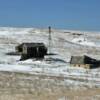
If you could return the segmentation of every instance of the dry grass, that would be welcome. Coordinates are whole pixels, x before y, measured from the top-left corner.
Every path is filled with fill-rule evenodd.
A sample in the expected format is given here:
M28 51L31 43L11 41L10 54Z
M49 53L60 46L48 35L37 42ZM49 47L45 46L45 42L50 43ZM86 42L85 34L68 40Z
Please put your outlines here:
M20 94L16 93L4 93L0 94L0 100L100 100L100 90L98 89L90 89L87 91L81 91L83 90L75 91L70 90L62 91L57 91L56 93L54 92L50 93L46 91L42 91L38 92L40 91L35 91L32 93L28 92L28 91L27 89L27 93L18 93Z
M0 100L100 100L100 89L93 88L91 89L83 89L81 88L77 90L68 88L66 85L62 85L58 83L63 80L58 78L59 79L53 78L55 79L49 79L46 77L41 77L27 74L17 73L4 72L0 72Z

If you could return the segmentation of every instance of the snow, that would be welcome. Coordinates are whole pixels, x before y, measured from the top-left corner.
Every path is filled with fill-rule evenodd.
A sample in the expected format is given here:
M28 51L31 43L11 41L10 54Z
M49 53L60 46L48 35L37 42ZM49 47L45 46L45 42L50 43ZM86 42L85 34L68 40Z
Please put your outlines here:
M9 71L22 72L26 72L27 71L28 72L32 70L32 68L27 66L28 67L24 66L18 65L13 65L9 64L11 65L6 64L4 65L5 64L0 64L0 71Z
M50 56L46 56L44 60L38 60L30 59L23 61L19 61L20 57L21 56L14 56L6 55L7 52L10 52L15 51L15 46L23 42L42 42L46 44L47 47L48 45L48 35L47 30L36 29L32 28L8 28L4 27L6 28L0 28L0 71L20 72L22 72L39 75L56 76L64 77L65 79L65 83L70 85L71 84L77 85L88 85L88 87L91 83L92 85L100 87L100 68L88 70L89 69L69 67L71 66L68 63L69 59L70 61L70 57L72 54L76 54L77 50L78 52L77 54L87 53L86 52L81 45L85 45L90 47L94 47L94 49L88 48L87 47L88 52L92 50L93 52L89 52L92 54L92 56L97 56L95 57L100 58L100 48L97 47L99 46L94 43L96 42L91 40L91 36L93 36L93 39L96 40L98 39L94 37L100 37L100 34L95 34L98 36L95 36L92 32L91 34L87 32L88 38L89 39L84 39L84 37L77 37L75 38L71 35L66 33L66 34L62 31L56 30L52 30L54 31L52 35L52 52L53 50L56 55ZM49 62L48 59L51 57L52 58ZM75 31L70 31L70 33L74 32ZM95 54L99 53L97 54L99 55L94 55L95 52ZM88 84L87 84L87 80L88 80ZM96 50L96 52L94 51L93 50ZM80 80L81 78L82 82ZM64 31L66 31L65 29ZM80 31L79 32L80 34ZM76 49L76 52L75 51Z
M84 38L74 38L72 41L72 42L83 45L90 46L95 46L97 45L93 42L89 41Z

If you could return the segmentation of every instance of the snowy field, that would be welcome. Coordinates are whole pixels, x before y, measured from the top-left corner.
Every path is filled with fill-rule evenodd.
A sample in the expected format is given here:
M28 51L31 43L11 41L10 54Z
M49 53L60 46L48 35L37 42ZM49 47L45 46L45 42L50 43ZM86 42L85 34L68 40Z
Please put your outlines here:
M62 77L65 79L62 84L68 84L72 86L85 87L91 88L95 87L96 88L100 88L100 68L94 69L89 69L77 68L71 67L69 63L68 62L70 61L71 55L83 55L85 54L91 57L93 57L100 60L100 33L98 32L85 32L66 30L59 30L53 29L52 32L52 53L53 53L57 54L53 56L49 56L53 59L51 61L47 61L47 59L50 57L46 56L44 60L38 61L33 60L35 59L29 59L25 61L20 61L19 62L20 56L6 55L6 53L15 51L15 46L23 42L42 42L46 44L47 47L48 45L48 30L46 29L26 28L13 28L1 27L0 30L0 71L18 72L23 73L29 73L35 75L44 75L54 77ZM81 34L82 35L77 35L77 34ZM74 34L77 33L76 35Z

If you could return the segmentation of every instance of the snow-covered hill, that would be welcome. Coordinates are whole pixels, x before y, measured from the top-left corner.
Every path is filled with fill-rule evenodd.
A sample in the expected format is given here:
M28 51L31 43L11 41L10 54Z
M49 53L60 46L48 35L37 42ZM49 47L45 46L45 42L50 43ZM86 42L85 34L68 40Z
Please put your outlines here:
M27 73L40 75L40 74L44 75L53 76L59 77L57 76L65 77L65 83L67 82L72 85L82 86L95 87L100 87L100 68L88 70L81 68L76 68L70 67L69 63L71 55L82 55L86 54L90 56L95 58L100 59L100 46L99 48L100 42L100 34L98 33L89 32L85 32L87 42L86 40L85 43L82 43L85 41L81 41L81 43L77 43L76 39L84 38L84 33L79 31L63 30L52 29L52 48L51 48L53 53L58 54L50 57L53 59L51 61L47 61L45 60L49 57L47 55L44 60L40 61L36 61L31 59L24 61L19 61L20 57L21 56L14 56L6 55L6 53L10 52L15 51L15 46L23 42L41 42L45 43L48 48L48 29L44 29L28 28L13 28L1 27L0 30L0 71L9 71L22 72ZM82 34L81 36L75 35L72 34L74 33L78 33ZM91 43L89 42L87 41L91 41ZM92 45L89 44L93 43L92 44Z

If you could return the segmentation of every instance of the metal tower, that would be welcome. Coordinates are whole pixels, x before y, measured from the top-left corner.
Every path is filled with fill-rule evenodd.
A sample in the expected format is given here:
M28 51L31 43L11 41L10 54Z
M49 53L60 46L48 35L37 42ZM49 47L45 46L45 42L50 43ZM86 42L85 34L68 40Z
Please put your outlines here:
M50 26L48 27L49 31L49 38L48 36L49 42L48 53L51 54L51 46L52 48L51 41L52 41L51 34L51 27Z

